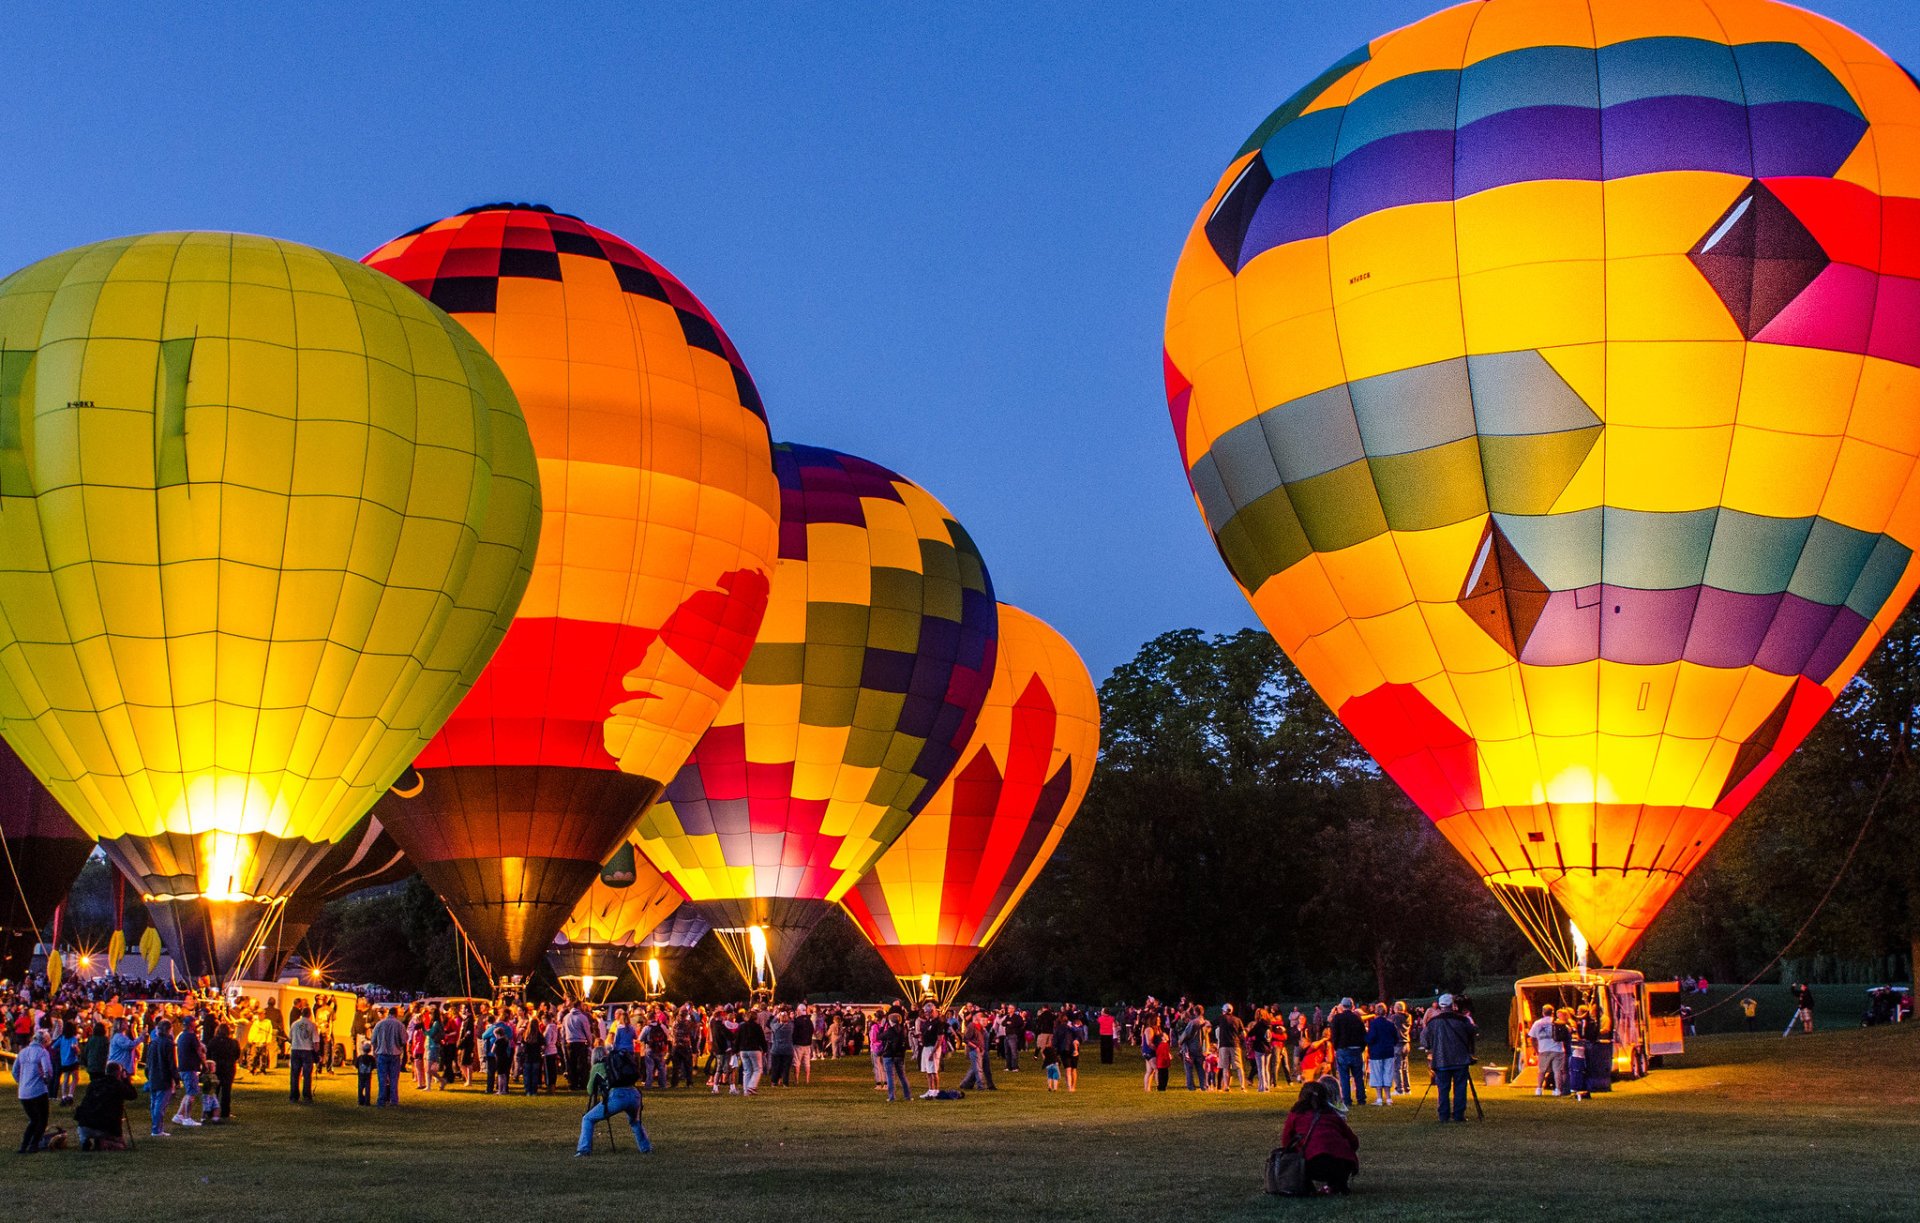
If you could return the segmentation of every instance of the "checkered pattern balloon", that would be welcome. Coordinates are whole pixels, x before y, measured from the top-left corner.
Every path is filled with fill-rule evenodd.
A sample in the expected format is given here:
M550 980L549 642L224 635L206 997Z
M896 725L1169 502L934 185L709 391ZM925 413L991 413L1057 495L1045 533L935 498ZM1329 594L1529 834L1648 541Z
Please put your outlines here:
M1879 50L1837 24L1770 0L1482 0L1380 38L1325 71L1261 124L1220 178L1181 254L1167 315L1165 376L1174 427L1193 492L1223 558L1266 624L1339 717L1490 883L1550 890L1607 962L1618 962L1672 892L1834 700L1910 597L1920 520L1920 156L1920 88Z
M781 546L766 621L737 689L661 801L641 819L638 839L657 866L692 900L704 902L716 925L768 922L771 910L806 911L815 921L902 831L945 779L973 729L993 672L997 618L988 571L973 541L940 503L914 483L871 462L825 449L783 444L774 453L782 494Z

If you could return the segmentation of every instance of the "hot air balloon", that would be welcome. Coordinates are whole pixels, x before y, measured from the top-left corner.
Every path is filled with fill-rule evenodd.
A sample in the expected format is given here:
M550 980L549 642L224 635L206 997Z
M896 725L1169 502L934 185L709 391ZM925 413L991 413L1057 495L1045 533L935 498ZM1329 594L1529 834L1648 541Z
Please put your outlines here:
M1914 590L1920 487L1911 483L1920 430L1920 89L1876 48L1832 22L1769 0L1486 0L1453 8L1371 43L1328 69L1263 122L1229 165L1192 229L1175 273L1166 327L1165 378L1175 432L1193 492L1222 558L1271 632L1342 721L1506 903L1550 960L1567 960L1555 908L1569 914L1605 964L1618 964L1665 902L1853 676Z
M15 978L24 973L38 943L50 926L52 915L71 889L94 846L94 839L84 834L8 746L0 740L0 872L0 963L0 977Z
M219 233L168 233L100 242L40 261L0 283L0 733L141 892L186 974L224 975L259 932L262 912L282 901L421 749L486 661L524 584L539 525L537 476L524 422L501 372L468 333L393 280L339 257L274 239Z
M388 831L443 899L494 974L517 978L532 970L579 897L689 753L739 676L761 621L778 537L779 498L762 404L738 353L709 311L658 264L609 232L540 207L491 204L427 225L376 250L365 259L455 315L498 359L526 412L546 493L547 524L533 580L506 639L479 683L417 762L420 772L378 810Z
M750 989L769 988L809 932L926 804L953 766L971 733L992 676L997 620L987 569L969 535L938 501L917 485L867 460L825 449L782 443L773 455L782 493L780 549L767 616L740 683L661 801L641 819L636 837L650 859L709 918Z
M655 998L666 992L666 971L687 956L713 928L699 906L684 901L636 945L630 965L639 976L648 997Z
M1046 623L1019 609L1001 602L995 671L978 723L958 765L902 835L841 902L912 1000L928 989L943 1006L950 1002L979 952L987 947L1046 864L1085 795L1099 747L1099 697L1084 664L1070 644Z
M596 880L576 904L546 957L557 978L578 996L597 1001L616 982L623 964L630 965L645 984L649 979L639 945L680 907L683 898L630 842L622 845L603 867Z
M357 892L403 881L417 872L375 817L369 816L329 849L285 905L279 921L264 940L250 974L257 979L274 980L294 952L301 947L311 927L327 904Z

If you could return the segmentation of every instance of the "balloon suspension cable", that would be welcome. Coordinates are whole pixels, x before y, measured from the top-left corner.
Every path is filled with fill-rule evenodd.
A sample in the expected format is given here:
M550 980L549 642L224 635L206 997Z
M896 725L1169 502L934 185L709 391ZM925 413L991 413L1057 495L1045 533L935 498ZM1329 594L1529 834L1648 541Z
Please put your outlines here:
M776 977L766 943L765 929L761 926L715 927L713 932L752 997L757 999L762 994L771 999L776 987Z
M1574 970L1577 958L1568 933L1567 925L1553 901L1551 893L1544 887L1529 887L1488 881L1487 886L1536 951L1554 972L1570 972Z
M1899 752L1894 752L1859 829L1833 878L1811 912L1792 936L1759 972L1724 998L1694 1013L1695 1020L1742 996L1772 970L1802 938L1822 911L1849 869L1872 823L1878 808L1887 790L1899 759Z
M492 966L485 956L479 952L457 917L450 908L446 910L456 932L456 943L465 996L474 997L471 982L471 963L477 960L485 973L491 994L497 993Z
M257 926L232 966L233 972L243 972L249 969L264 947L269 934L277 934L286 902L286 898L276 898L268 902L269 911Z
M45 944L45 934L32 910L24 887L22 883L4 831L0 831L0 854L4 854L6 862L23 910L33 930L36 944Z
M895 979L903 995L909 1003L915 1006L930 1000L942 1011L947 1010L963 987L966 979L965 975L946 975L924 974L917 976L895 974Z

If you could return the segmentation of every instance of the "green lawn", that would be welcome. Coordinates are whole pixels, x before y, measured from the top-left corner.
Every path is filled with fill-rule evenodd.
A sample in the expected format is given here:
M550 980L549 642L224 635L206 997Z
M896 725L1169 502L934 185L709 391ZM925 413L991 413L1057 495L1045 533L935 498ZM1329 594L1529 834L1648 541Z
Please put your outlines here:
M651 1093L646 1114L656 1153L600 1152L590 1161L570 1157L580 1100L405 1092L398 1112L356 1108L351 1075L322 1080L316 1105L295 1109L268 1083L244 1085L235 1101L241 1124L141 1142L132 1155L3 1155L8 1218L43 1223L65 1219L447 1219L473 1223L554 1218L807 1221L995 1218L1001 1220L1262 1219L1304 1210L1338 1217L1429 1220L1513 1218L1578 1220L1920 1218L1920 1027L1839 1030L1782 1041L1776 1033L1701 1037L1681 1064L1588 1103L1482 1088L1486 1122L1445 1128L1411 1105L1355 1110L1364 1171L1350 1200L1307 1203L1270 1199L1260 1192L1260 1166L1279 1129L1282 1096L1143 1095L1131 1060L1087 1070L1080 1094L1049 1096L1035 1070L1002 1077L1002 1091L951 1103L887 1104L869 1088L865 1061L828 1063L811 1088L770 1091L753 1100L678 1092Z

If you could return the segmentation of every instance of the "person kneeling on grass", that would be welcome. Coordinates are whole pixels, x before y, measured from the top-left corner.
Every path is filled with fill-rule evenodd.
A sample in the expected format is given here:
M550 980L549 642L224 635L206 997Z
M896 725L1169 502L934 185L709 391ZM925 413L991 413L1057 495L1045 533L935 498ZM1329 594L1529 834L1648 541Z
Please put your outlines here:
M1345 1194L1349 1192L1348 1181L1360 1171L1356 1153L1361 1142L1333 1103L1341 1089L1329 1078L1306 1083L1288 1114L1283 1130L1281 1146L1287 1150L1297 1150L1304 1156L1306 1177L1323 1194Z
M135 1087L118 1064L107 1063L104 1074L90 1080L74 1113L81 1140L81 1150L125 1151L125 1104L138 1096Z
M582 1116L576 1158L591 1155L595 1124L625 1113L640 1153L647 1155L653 1148L641 1120L643 1106L639 1086L640 1071L638 1062L630 1049L595 1050L593 1066L588 1079L589 1100L597 1101Z

